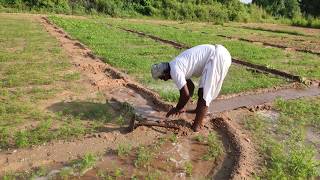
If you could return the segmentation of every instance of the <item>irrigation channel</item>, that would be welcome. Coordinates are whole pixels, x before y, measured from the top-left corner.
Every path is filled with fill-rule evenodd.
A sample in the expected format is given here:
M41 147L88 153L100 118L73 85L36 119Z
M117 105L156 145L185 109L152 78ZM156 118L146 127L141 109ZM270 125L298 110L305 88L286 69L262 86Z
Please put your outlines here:
M165 119L165 114L171 105L161 100L157 94L132 80L125 74L103 62L103 58L97 57L84 45L73 39L60 28L51 23L46 17L38 18L46 29L52 36L56 37L74 65L80 72L90 80L90 84L98 91L107 95L107 102L111 104L114 109L121 108L121 104L126 103L130 105L139 119L146 121L150 121L163 122L176 125L178 129L170 129L163 128L162 131L169 131L181 134L182 138L181 143L177 145L167 144L161 147L160 151L168 151L172 152L172 162L176 163L175 169L166 171L169 177L176 178L180 178L187 175L181 171L183 163L189 161L193 164L195 171L194 177L211 177L214 179L241 179L250 177L259 165L260 161L259 156L252 143L239 125L223 114L224 111L231 111L238 108L255 108L272 101L277 97L282 97L286 99L291 99L309 96L320 96L320 89L318 84L308 88L303 89L291 88L276 90L258 91L254 93L245 94L245 93L218 99L210 105L210 112L206 118L206 123L205 127L207 131L216 131L222 141L225 154L213 161L199 161L196 157L201 156L204 152L204 146L193 142L191 137L193 133L189 127L194 117L194 114L185 114L178 118L173 118ZM125 170L129 172L133 172L132 157L121 161L116 159L111 155L107 155L103 157L103 161L96 165L104 168L110 166L108 162L113 161ZM40 149L27 149L5 157L8 159L29 154L37 154L37 158L46 156L46 152L41 151L42 146ZM68 148L68 144L51 144L49 148L55 149ZM0 166L5 167L1 170L10 170L10 166L6 164L3 156L0 156ZM83 177L87 179L94 176L94 169L87 172ZM22 169L28 167L29 163L21 164L15 162L16 166ZM152 168L157 169L161 169L162 163L153 163ZM60 172L54 169L48 174L50 175ZM105 145L105 144L97 142L96 147ZM80 147L82 142L74 142ZM163 153L159 158L165 159ZM148 134L139 137L144 139ZM89 139L83 141L93 141L95 140ZM116 138L111 143L115 143ZM189 107L193 108L194 104Z
M317 51L312 49L305 49L293 47L291 47L284 45L272 43L261 41L256 40L247 38L236 37L223 35L220 34L216 36L230 39L232 40L236 40L241 41L255 43L261 43L265 46L275 47L277 48L286 49L290 49L296 51L302 52L309 53L317 55L320 55L320 52Z

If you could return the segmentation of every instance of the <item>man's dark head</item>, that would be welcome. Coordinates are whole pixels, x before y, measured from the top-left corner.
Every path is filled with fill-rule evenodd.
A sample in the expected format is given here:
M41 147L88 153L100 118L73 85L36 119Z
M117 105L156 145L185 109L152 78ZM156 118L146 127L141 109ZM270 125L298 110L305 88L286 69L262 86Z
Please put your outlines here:
M166 81L169 79L171 79L170 71L170 67L168 62L165 62L161 63L152 65L151 70L152 77L155 79L160 79Z

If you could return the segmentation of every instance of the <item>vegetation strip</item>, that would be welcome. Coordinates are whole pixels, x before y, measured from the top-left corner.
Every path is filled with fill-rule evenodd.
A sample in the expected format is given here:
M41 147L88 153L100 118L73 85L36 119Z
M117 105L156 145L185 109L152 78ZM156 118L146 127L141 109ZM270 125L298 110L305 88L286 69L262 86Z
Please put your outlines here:
M245 38L241 38L219 34L218 36L217 34L217 36L230 39L235 39L241 41L249 42L254 43L256 42L261 43L266 46L268 46L284 49L288 49L288 48L292 49L296 51L302 52L309 53L317 55L320 55L320 52L318 52L311 50L296 48L294 48L278 44L275 44L262 41L257 41Z
M304 81L302 77L295 75L290 74L283 71L278 70L261 65L254 64L252 63L237 59L233 58L232 57L232 62L237 64L251 68L256 70L259 72L263 72L268 73L289 79L293 81L304 83ZM118 27L120 29L128 32L137 34L141 36L147 37L157 41L172 45L173 46L176 48L181 49L191 48L190 46L179 43L174 41L163 39L159 37L153 35L149 35L143 32L140 32L135 30Z

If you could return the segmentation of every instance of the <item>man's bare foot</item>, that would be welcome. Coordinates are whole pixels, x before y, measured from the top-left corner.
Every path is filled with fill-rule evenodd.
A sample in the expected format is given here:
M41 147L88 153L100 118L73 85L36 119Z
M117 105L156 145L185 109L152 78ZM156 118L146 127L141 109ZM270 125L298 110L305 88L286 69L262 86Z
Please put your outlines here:
M192 127L191 127L194 132L199 132L203 127L203 126L197 123L193 123Z

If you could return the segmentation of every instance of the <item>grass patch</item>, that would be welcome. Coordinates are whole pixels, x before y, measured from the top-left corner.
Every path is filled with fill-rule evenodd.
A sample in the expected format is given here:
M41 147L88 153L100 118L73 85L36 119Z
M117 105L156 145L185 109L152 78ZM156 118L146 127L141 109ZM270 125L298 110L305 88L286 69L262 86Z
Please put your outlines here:
M85 154L81 159L77 160L76 160L72 163L73 165L72 164L73 169L75 169L81 174L83 174L88 170L94 167L97 161L97 157L95 155L88 153L89 154Z
M193 167L191 162L186 162L184 165L184 170L187 176L192 176Z
M207 155L206 153L203 157L204 160L214 160L222 154L223 150L221 141L219 141L217 136L214 132L210 132L206 139L206 142L208 146L208 148Z
M320 175L320 161L315 159L316 150L312 145L308 145L305 141L305 128L308 126L318 126L318 124L314 122L314 118L318 123L318 111L314 111L314 108L319 108L319 98L313 99L305 99L286 101L280 99L275 102L275 107L280 113L279 119L272 121L265 117L262 117L258 115L247 117L244 126L253 133L255 141L257 141L260 146L260 150L266 159L265 167L259 176L263 179L311 179Z
M150 163L152 158L152 154L150 150L150 149L147 148L143 146L140 146L137 151L136 159L135 159L134 163L135 167L143 168L147 168L148 167Z
M132 149L132 146L129 144L118 144L116 151L118 156L121 157L128 156Z
M13 148L26 148L35 145L40 145L56 139L68 139L78 137L95 130L87 121L89 120L98 121L111 121L111 117L106 110L106 105L100 103L92 104L91 108L85 109L84 114L72 112L72 106L68 106L64 103L54 105L66 107L65 111L62 110L58 113L43 110L43 103L47 100L53 99L57 97L58 93L67 91L73 94L78 94L82 92L83 88L74 89L80 78L80 74L71 70L71 65L56 39L48 34L38 20L34 19L33 16L19 16L12 14L0 14L0 100L0 149Z

